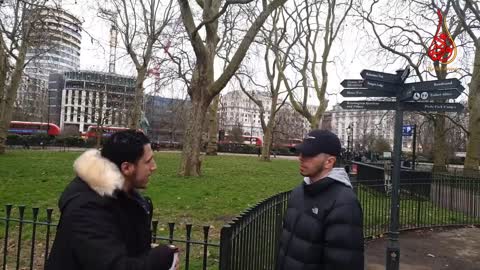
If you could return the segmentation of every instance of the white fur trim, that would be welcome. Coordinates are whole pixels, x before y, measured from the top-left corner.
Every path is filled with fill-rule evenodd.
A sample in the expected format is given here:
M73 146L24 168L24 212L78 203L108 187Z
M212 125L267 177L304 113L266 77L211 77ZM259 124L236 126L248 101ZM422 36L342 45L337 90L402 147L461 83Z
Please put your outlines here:
M125 180L117 166L112 162L101 156L100 151L92 149L83 153L74 163L74 169L77 175L91 187L95 191L102 196L109 195L107 196L112 196L114 191L122 188Z

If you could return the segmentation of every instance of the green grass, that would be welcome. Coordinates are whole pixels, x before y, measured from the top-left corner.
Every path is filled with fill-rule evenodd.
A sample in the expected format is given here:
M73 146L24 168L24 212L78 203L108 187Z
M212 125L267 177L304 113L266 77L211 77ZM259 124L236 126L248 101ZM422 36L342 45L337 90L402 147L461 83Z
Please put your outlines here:
M439 206L428 198L424 197L420 198L412 195L407 192L401 192L400 207L400 229L407 229L417 227L428 227L436 225L471 224L475 223L480 224L480 218L475 218L459 211L452 210L445 208ZM362 185L357 190L357 196L362 205L364 217L364 231L366 236L373 236L384 233L389 230L388 228L390 219L391 197Z
M301 182L301 178L298 172L298 162L290 160L275 159L271 162L259 162L256 157L246 156L226 156L204 157L201 178L188 178L176 176L180 155L173 153L155 153L158 168L150 180L149 186L145 193L152 198L155 207L154 218L159 220L162 227L168 222L175 222L181 224L192 223L198 226L213 225L215 233L226 222L252 205L279 192L289 190ZM44 208L54 207L54 220L58 220L57 200L66 185L70 182L74 175L72 163L81 153L77 152L17 151L12 151L0 157L0 206L10 203L27 205L26 215L31 217L31 207L39 207L43 210L39 217L43 220L45 216ZM429 201L421 202L403 197L400 215L406 217L415 217L415 222L423 224L434 223L465 218L457 213L436 207ZM384 224L390 213L390 198L367 189L361 189L360 199L363 205L367 225ZM0 207L0 216L4 216L5 208ZM420 215L417 215L417 207L421 207ZM413 223L407 220L408 225ZM408 212L415 211L413 215Z
M160 221L159 235L164 237L168 235L167 222L176 222L175 238L185 239L185 224L190 223L194 224L193 233L193 240L203 240L201 225L212 225L210 241L218 243L220 230L223 224L246 209L262 200L280 192L289 190L300 183L302 178L298 173L298 161L275 159L271 162L260 162L256 157L246 156L226 156L204 157L201 177L193 178L180 177L176 174L181 155L173 153L156 153L157 170L150 180L149 186L145 193L152 198L155 207L154 218ZM0 218L5 216L4 204L27 205L26 218L31 219L31 207L39 207L41 211L39 218L45 220L45 210L48 206L54 209L53 221L58 222L57 201L62 191L74 176L72 163L82 153L78 152L18 151L12 151L0 156ZM470 219L461 213L438 207L428 200L419 201L414 198L402 197L400 213L402 224L409 225L454 224ZM390 197L362 186L358 191L365 218L365 231L366 235L387 232L390 210ZM200 269L201 257L201 250L196 248L192 255L192 269ZM210 248L209 265L215 265L215 260L218 256L218 249ZM27 243L31 236L31 225L26 225L22 239ZM0 239L4 238L4 224L0 222ZM37 237L44 240L44 228L41 228ZM9 238L14 244L16 235L14 229ZM11 217L18 217L18 208L15 208Z
M176 176L181 155L173 153L156 153L155 157L158 169L150 179L149 188L144 192L152 198L155 207L154 218L159 220L159 235L164 237L168 236L167 222L176 222L175 238L185 239L185 223L194 223L193 240L203 240L202 225L212 225L210 241L218 243L220 228L229 220L254 204L277 193L291 189L300 183L302 178L298 173L298 165L296 161L275 159L271 162L260 162L256 157L244 156L228 156L204 157L202 169L203 175L197 178L188 178ZM49 207L54 208L53 221L58 221L57 201L61 193L74 176L73 161L82 153L78 152L16 151L11 151L0 157L0 217L5 215L5 204L10 203L16 206L21 205L27 206L25 213L26 218L31 218L31 207L41 207L40 220L45 220L45 209ZM192 269L200 269L202 252L196 247L192 252ZM31 225L25 225L23 237L26 247L31 236ZM215 258L218 258L218 249L210 248L209 263L215 265ZM16 240L18 227L11 230L9 239L13 244ZM45 228L40 228L36 238L44 239ZM22 251L22 260L28 257L28 248ZM3 222L0 228L0 239L4 239ZM18 217L18 208L15 207L11 217ZM43 249L38 247L37 252Z
M179 177L176 173L180 158L180 154L170 153L155 153L158 168L150 180L149 186L145 193L152 198L155 208L154 217L164 223L171 221L182 223L190 222L196 225L212 224L217 228L226 221L240 213L245 209L261 200L277 193L288 190L301 182L296 161L276 159L271 162L259 162L256 157L240 156L227 156L205 157L202 168L203 176L196 178ZM58 214L57 201L62 191L74 176L72 165L79 152L14 151L0 157L0 205L11 203L15 205L23 204L28 207L26 213L31 216L31 207L35 206L44 209L48 207L55 208L54 213ZM5 209L1 206L0 215L4 215ZM54 214L55 220L59 217Z

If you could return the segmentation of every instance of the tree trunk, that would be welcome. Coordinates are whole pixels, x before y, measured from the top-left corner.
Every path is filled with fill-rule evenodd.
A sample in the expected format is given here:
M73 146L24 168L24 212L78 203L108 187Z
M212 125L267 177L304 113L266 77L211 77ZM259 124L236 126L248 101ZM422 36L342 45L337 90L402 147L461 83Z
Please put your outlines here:
M323 109L323 112L319 113L318 112L313 115L312 116L310 120L310 124L311 130L318 129L320 128L320 120L324 113L325 109ZM321 109L320 107L319 110Z
M208 131L208 142L206 151L206 155L213 156L217 155L218 147L217 143L218 139L218 112L219 100L219 95L217 95L209 107L209 121L208 126L209 124Z
M4 154L6 149L6 142L7 134L10 123L13 110L13 105L17 95L17 91L19 87L22 77L25 59L26 53L27 44L23 43L20 49L18 57L16 61L15 65L9 85L5 84L5 95L2 108L2 115L0 115L0 154Z
M272 101L270 109L270 118L266 127L264 130L264 140L263 144L261 160L266 161L270 161L270 154L272 149L273 135L274 128L277 110L278 98L278 88L276 92L277 93L272 96Z
M464 170L478 170L479 166L480 134L480 46L477 46L475 56L474 63L474 67L470 84L469 91L468 105L469 111L469 121L468 128L469 134L468 138L466 156L464 164Z
M434 121L434 133L433 156L434 161L433 170L441 172L446 171L446 156L447 150L445 126L446 118L442 115L436 115Z
M147 66L141 68L137 70L137 75L135 87L135 96L134 100L133 109L130 114L128 126L132 129L138 129L139 127L140 120L144 93L143 84L146 77L147 71Z
M97 128L95 134L96 132L96 146L94 146L98 149L100 149L102 144L103 130L103 125L97 123Z
M206 96L200 96L198 100L192 100L192 106L190 110L187 124L185 132L182 154L182 158L179 170L179 175L186 176L199 176L201 173L201 167L200 152L202 140L202 129L203 125L210 101ZM199 94L202 91L198 91Z
M3 117L4 104L5 100L7 78L8 72L8 61L7 56L3 48L4 45L2 36L0 36L0 118Z
M268 125L265 131L264 132L264 140L261 155L261 160L264 161L269 161L271 160L270 157L272 142L273 129L273 125L270 123L274 122L270 120Z
M5 55L3 55L4 50L0 48L0 154L3 154L5 152L6 140L6 134L8 130L8 128L9 124L7 127L3 122L5 105L6 97L6 91L7 69L7 63ZM6 127L7 130L5 130L5 126Z

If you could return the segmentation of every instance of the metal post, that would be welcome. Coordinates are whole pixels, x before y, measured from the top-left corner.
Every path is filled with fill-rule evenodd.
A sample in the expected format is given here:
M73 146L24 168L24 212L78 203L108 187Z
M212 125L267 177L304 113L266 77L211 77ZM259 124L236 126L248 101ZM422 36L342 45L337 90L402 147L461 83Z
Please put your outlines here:
M228 224L223 226L221 230L220 245L220 263L219 261L220 266L219 269L222 270L230 270L231 268L232 256L231 252L232 248L232 230L233 228L229 225Z
M50 89L48 89L47 92L48 93L47 96L47 136L49 131L50 117Z
M416 156L416 142L417 130L417 126L418 125L414 124L413 142L412 161L412 170L415 170Z
M350 134L347 134L347 158L346 156L347 161L350 161Z
M252 135L253 131L253 128L252 119L250 119L251 121L250 120L251 125L250 140L250 144L252 144L252 139L253 133Z
M397 97L396 105L394 139L394 157L393 155L394 162L392 180L391 212L390 221L389 239L386 252L386 270L399 270L400 249L399 244L399 214L400 202L399 197L400 175L401 155L402 143L403 110L402 112L400 99Z

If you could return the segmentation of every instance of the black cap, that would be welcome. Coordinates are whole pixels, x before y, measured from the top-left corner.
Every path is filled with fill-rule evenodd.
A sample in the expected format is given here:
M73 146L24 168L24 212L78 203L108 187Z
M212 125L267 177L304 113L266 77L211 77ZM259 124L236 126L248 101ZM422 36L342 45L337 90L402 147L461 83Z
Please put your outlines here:
M335 156L339 156L341 151L341 144L339 139L337 135L327 130L313 130L305 137L302 143L295 146L295 149L304 156L312 157L317 155L323 153Z

